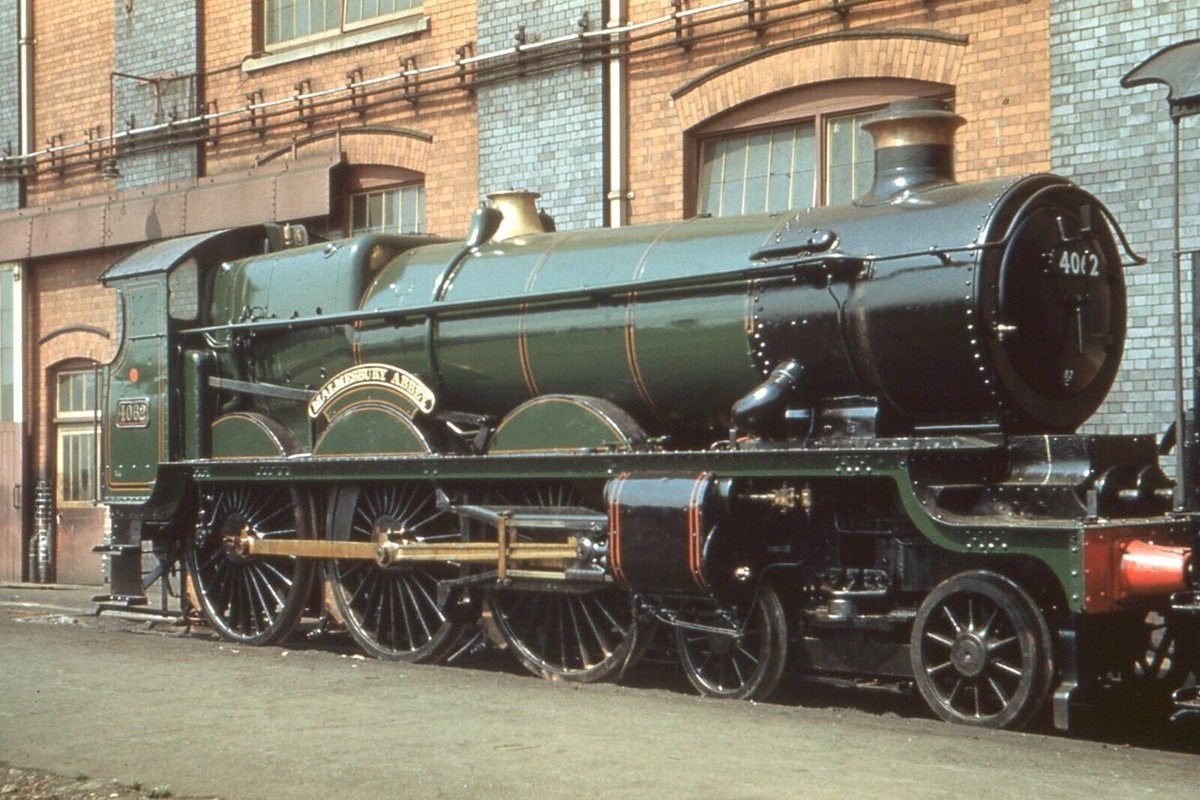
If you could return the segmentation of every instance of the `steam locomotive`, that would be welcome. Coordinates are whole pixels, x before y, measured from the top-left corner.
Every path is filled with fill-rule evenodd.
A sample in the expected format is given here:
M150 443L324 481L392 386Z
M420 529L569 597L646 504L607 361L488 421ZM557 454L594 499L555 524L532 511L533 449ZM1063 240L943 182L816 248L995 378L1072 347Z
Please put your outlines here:
M119 296L123 334L118 356L104 371L103 498L112 508L112 593L104 603L143 603L142 544L185 565L191 595L208 623L230 641L265 645L287 637L306 610L322 604L371 656L429 663L445 658L482 619L531 672L558 680L589 681L620 677L665 630L692 686L712 697L765 698L791 666L809 674L910 682L940 718L990 728L1020 728L1049 707L1063 728L1073 701L1104 685L1151 693L1175 687L1194 666L1200 633L1171 616L1170 597L1196 590L1194 517L1175 512L1153 437L1075 434L1105 398L1117 372L1125 335L1124 266L1139 261L1099 199L1053 174L958 185L953 178L953 132L963 120L937 103L894 104L866 125L877 141L874 187L854 205L616 229L557 232L527 193L504 193L476 213L465 242L378 234L311 244L301 228L267 225L160 241L126 256L101 277Z

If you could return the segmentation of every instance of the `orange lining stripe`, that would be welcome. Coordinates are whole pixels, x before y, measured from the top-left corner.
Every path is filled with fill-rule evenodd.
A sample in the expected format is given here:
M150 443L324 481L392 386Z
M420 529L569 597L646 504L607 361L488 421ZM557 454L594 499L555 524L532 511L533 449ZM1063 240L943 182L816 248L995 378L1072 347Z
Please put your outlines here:
M527 324L529 304L525 303L521 307L518 322L518 355L523 378L532 397L537 397L540 393L532 372L529 356L527 334Z
M701 543L702 536L701 523L701 510L700 506L703 492L712 473L702 472L696 477L689 500L688 517L689 549L689 566L695 583L701 588L707 588L708 584L703 577Z
M650 396L643 379L638 361L636 347L636 336L634 322L634 312L636 297L636 292L631 291L628 295L626 311L625 340L626 356L631 375L640 398L650 411L656 415L659 413L657 408Z
M618 582L627 587L629 586L621 565L620 538L620 505L619 496L625 482L628 477L628 473L622 473L614 480L611 492L611 499L609 503L609 545L610 563L614 576Z

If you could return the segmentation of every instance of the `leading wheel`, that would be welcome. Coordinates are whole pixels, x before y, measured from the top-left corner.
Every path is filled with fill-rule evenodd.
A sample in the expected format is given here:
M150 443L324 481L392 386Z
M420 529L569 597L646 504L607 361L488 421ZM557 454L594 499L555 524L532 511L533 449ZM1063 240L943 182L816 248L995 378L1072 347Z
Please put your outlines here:
M936 587L919 607L911 635L911 660L917 687L929 707L943 720L988 728L1018 728L1028 723L1045 705L1054 671L1050 632L1044 617L1028 594L1011 580L994 573L980 571L959 574Z
M230 543L244 531L259 539L304 539L312 536L307 499L293 487L249 484L230 485L216 484L200 486L197 524L185 547L185 560L197 600L206 622L228 640L250 645L263 645L279 642L291 632L305 608L314 572L313 562L285 556L245 557L235 552Z
M461 635L464 626L448 619L438 598L439 580L458 578L458 566L446 563L417 563L380 566L373 560L335 560L328 563L326 572L340 617L363 650L374 657L389 660L425 663L436 661L449 653ZM459 541L462 535L452 514L438 509L433 487L421 481L349 488L338 496L331 538L343 541L380 543L390 535L417 542L428 543Z
M682 666L689 681L698 691L707 696L732 699L763 700L772 693L781 678L787 657L787 630L784 610L775 589L764 583L739 634L685 627L676 627L676 642ZM721 621L713 614L695 616L696 623L707 623L714 628Z

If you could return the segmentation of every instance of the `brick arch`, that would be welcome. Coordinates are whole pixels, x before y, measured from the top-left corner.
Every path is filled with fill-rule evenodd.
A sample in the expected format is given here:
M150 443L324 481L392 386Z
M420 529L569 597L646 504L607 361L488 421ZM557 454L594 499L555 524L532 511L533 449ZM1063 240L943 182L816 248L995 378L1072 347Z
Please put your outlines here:
M433 137L427 133L404 129L385 129L373 128L366 130L344 129L339 132L340 148L348 163L353 165L364 164L381 164L401 167L427 174L432 147ZM326 137L322 136L298 143L296 148L299 154L307 147L327 153L329 144Z
M966 48L966 39L939 34L881 34L821 37L766 51L732 65L716 69L676 89L671 95L683 130L689 130L709 119L741 104L782 91L805 85L854 78L901 78L956 85Z
M70 330L51 335L40 343L40 362L45 365L47 381L62 364L73 360L86 359L102 365L110 363L116 355L118 343L115 336L109 335L92 330Z

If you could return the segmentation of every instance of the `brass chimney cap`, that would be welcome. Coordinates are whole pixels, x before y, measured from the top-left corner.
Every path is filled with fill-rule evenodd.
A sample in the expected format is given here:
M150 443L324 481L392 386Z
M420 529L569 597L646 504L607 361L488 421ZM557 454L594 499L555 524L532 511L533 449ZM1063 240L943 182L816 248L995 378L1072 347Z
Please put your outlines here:
M915 145L937 145L954 146L954 132L966 122L965 118L952 111L946 101L933 99L915 99L895 102L877 112L872 118L863 123L863 127L875 138L875 149Z
M508 190L488 194L487 198L492 208L499 210L504 217L491 241L499 241L533 233L544 233L546 229L539 216L534 202L542 196L536 192L524 190Z

